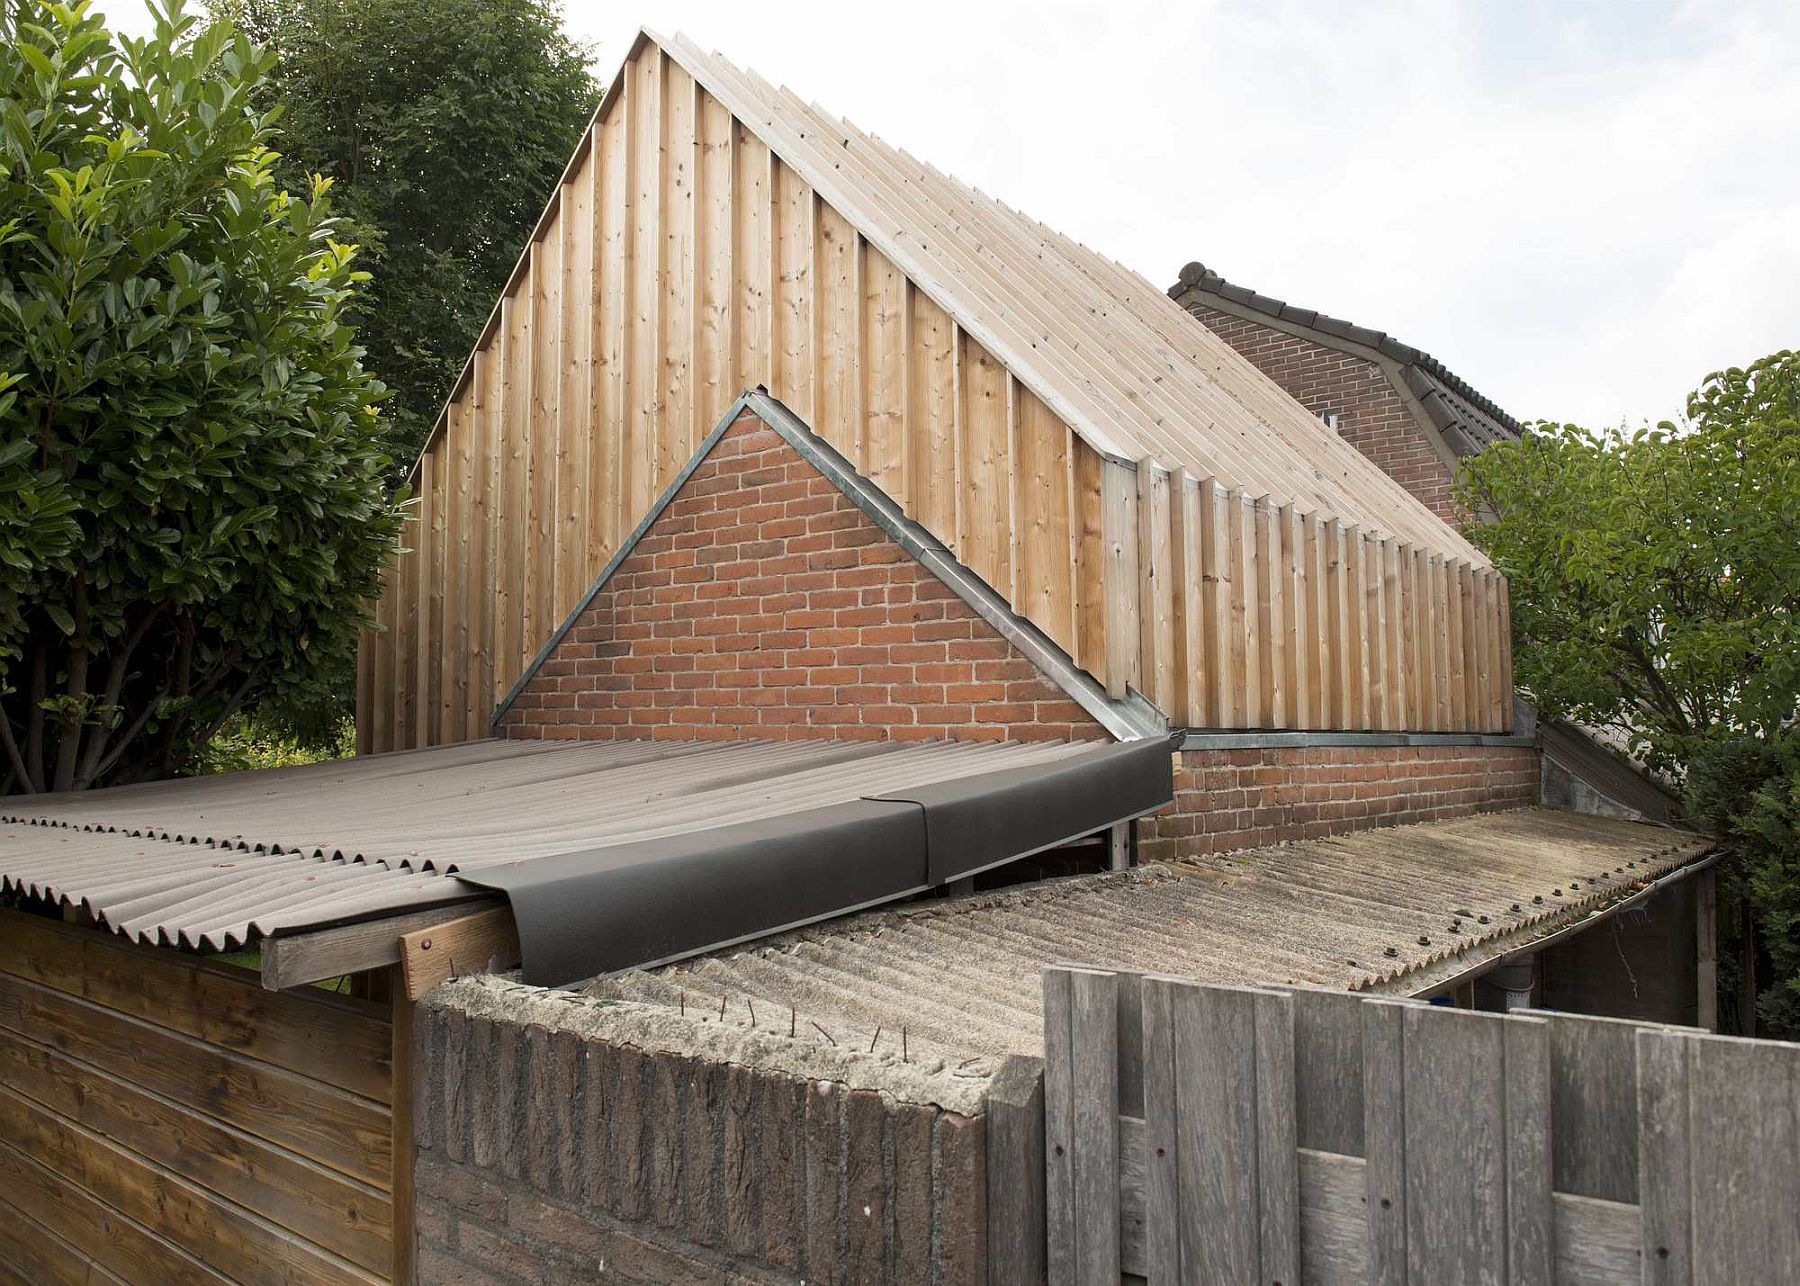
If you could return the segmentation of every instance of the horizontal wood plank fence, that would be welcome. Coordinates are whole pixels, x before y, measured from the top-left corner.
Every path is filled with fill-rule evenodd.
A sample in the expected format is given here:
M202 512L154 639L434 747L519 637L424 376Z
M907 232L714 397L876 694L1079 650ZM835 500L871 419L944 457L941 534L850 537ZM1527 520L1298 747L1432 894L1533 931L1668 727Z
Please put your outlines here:
M331 1283L387 1281L393 1261L392 1024L388 1007L312 989L267 993L252 974L16 911L0 910L0 1282L64 1283L213 1281Z
M1500 1015L1319 990L1204 985L1184 980L1061 967L1046 970L1042 1204L1032 1199L1033 1176L1018 1170L998 1216L1024 1227L1041 1218L1045 1250L997 1260L995 1280L1086 1284L1130 1280L1251 1286L1373 1286L1702 1284L1800 1282L1800 1046L1716 1036L1689 1029L1534 1011ZM996 1107L1000 1132L1016 1132L1030 1093L1009 1092Z

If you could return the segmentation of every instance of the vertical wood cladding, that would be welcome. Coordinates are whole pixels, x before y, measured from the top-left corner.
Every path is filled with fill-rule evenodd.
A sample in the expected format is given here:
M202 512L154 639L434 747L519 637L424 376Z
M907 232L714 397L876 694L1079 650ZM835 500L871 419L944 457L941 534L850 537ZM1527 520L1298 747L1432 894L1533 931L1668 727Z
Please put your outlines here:
M1113 693L1136 687L1180 725L1501 731L1510 714L1510 668L1497 650L1475 662L1474 639L1505 636L1504 582L1490 569L1443 561L1420 544L1378 538L1323 512L1307 512L1156 461L1105 458L655 42L642 41L570 164L415 473L418 501L360 659L358 728L364 752L484 737L493 708L734 398L747 387L765 386ZM1421 691L1411 676L1432 674L1434 632L1454 613L1471 659ZM1127 389L1135 371L1104 368L1093 377Z

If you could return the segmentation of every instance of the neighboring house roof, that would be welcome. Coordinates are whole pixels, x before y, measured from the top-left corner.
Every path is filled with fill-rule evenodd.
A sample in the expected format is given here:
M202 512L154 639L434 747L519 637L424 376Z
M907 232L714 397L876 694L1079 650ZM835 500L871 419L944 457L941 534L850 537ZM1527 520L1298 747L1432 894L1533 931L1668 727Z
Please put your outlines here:
M1294 331L1304 332L1327 347L1354 352L1377 361L1402 383L1456 456L1474 454L1498 441L1519 437L1521 423L1429 354L1385 333L1281 301L1230 282L1196 261L1182 268L1178 282L1167 291L1178 303L1199 296L1201 302L1226 304L1225 311L1253 313Z
M1042 1052L1042 966L1070 962L1237 984L1290 983L1414 993L1580 921L1704 857L1711 843L1692 834L1637 823L1533 809L1397 828L1006 889L977 896L865 914L661 969L628 971L591 984L594 996L670 1006L779 1034L815 1023L841 1045L869 1049L873 1040L894 1060L904 1028L912 1058L924 1065L944 1059L992 1069L1005 1054Z
M1107 826L1169 802L1169 757L1165 744L882 742L546 742L514 739L61 795L8 798L0 815L0 889L82 908L104 926L146 944L232 950L263 937L383 917L505 890L512 900L530 979L556 983L793 926L905 894ZM581 949L613 954L647 944L657 949L582 967ZM940 809L964 822L940 833L932 824Z

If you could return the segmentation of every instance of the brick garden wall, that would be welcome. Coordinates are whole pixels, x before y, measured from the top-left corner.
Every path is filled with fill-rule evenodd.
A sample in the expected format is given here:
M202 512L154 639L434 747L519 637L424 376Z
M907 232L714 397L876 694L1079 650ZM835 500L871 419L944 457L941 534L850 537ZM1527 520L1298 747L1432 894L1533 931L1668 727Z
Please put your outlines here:
M1190 300L1183 306L1312 413L1335 412L1341 435L1440 516L1453 523L1461 520L1453 496L1453 478L1432 442L1391 382L1375 363Z
M1538 751L1533 747L1430 746L1410 747L1352 746L1181 751L1176 756L1174 805L1137 823L1141 860L1166 860L1336 834L1373 827L1425 822L1536 803L1539 783Z
M725 434L515 702L503 722L504 735L561 738L772 738L1062 740L1105 735L1086 713L770 428L747 411Z
M986 1280L986 1145L983 1119L893 1099L881 1092L703 1058L647 1051L616 1040L487 1016L436 1003L420 1007L415 1033L415 1168L418 1274L421 1283L497 1286L558 1282L684 1283L871 1282L964 1284Z

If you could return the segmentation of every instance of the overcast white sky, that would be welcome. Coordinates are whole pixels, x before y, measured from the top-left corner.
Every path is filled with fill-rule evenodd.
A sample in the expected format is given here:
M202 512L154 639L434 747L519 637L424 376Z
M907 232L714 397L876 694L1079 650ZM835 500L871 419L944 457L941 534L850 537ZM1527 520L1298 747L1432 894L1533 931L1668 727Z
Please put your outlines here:
M1166 285L1192 259L1258 291L1388 332L1429 351L1516 415L1602 424L1670 418L1705 372L1800 343L1800 5L1656 2L1209 0L1150 3L746 3L742 0L566 0L570 29L597 46L597 67L608 78L638 25L689 35ZM104 8L138 28L137 0L105 0Z

